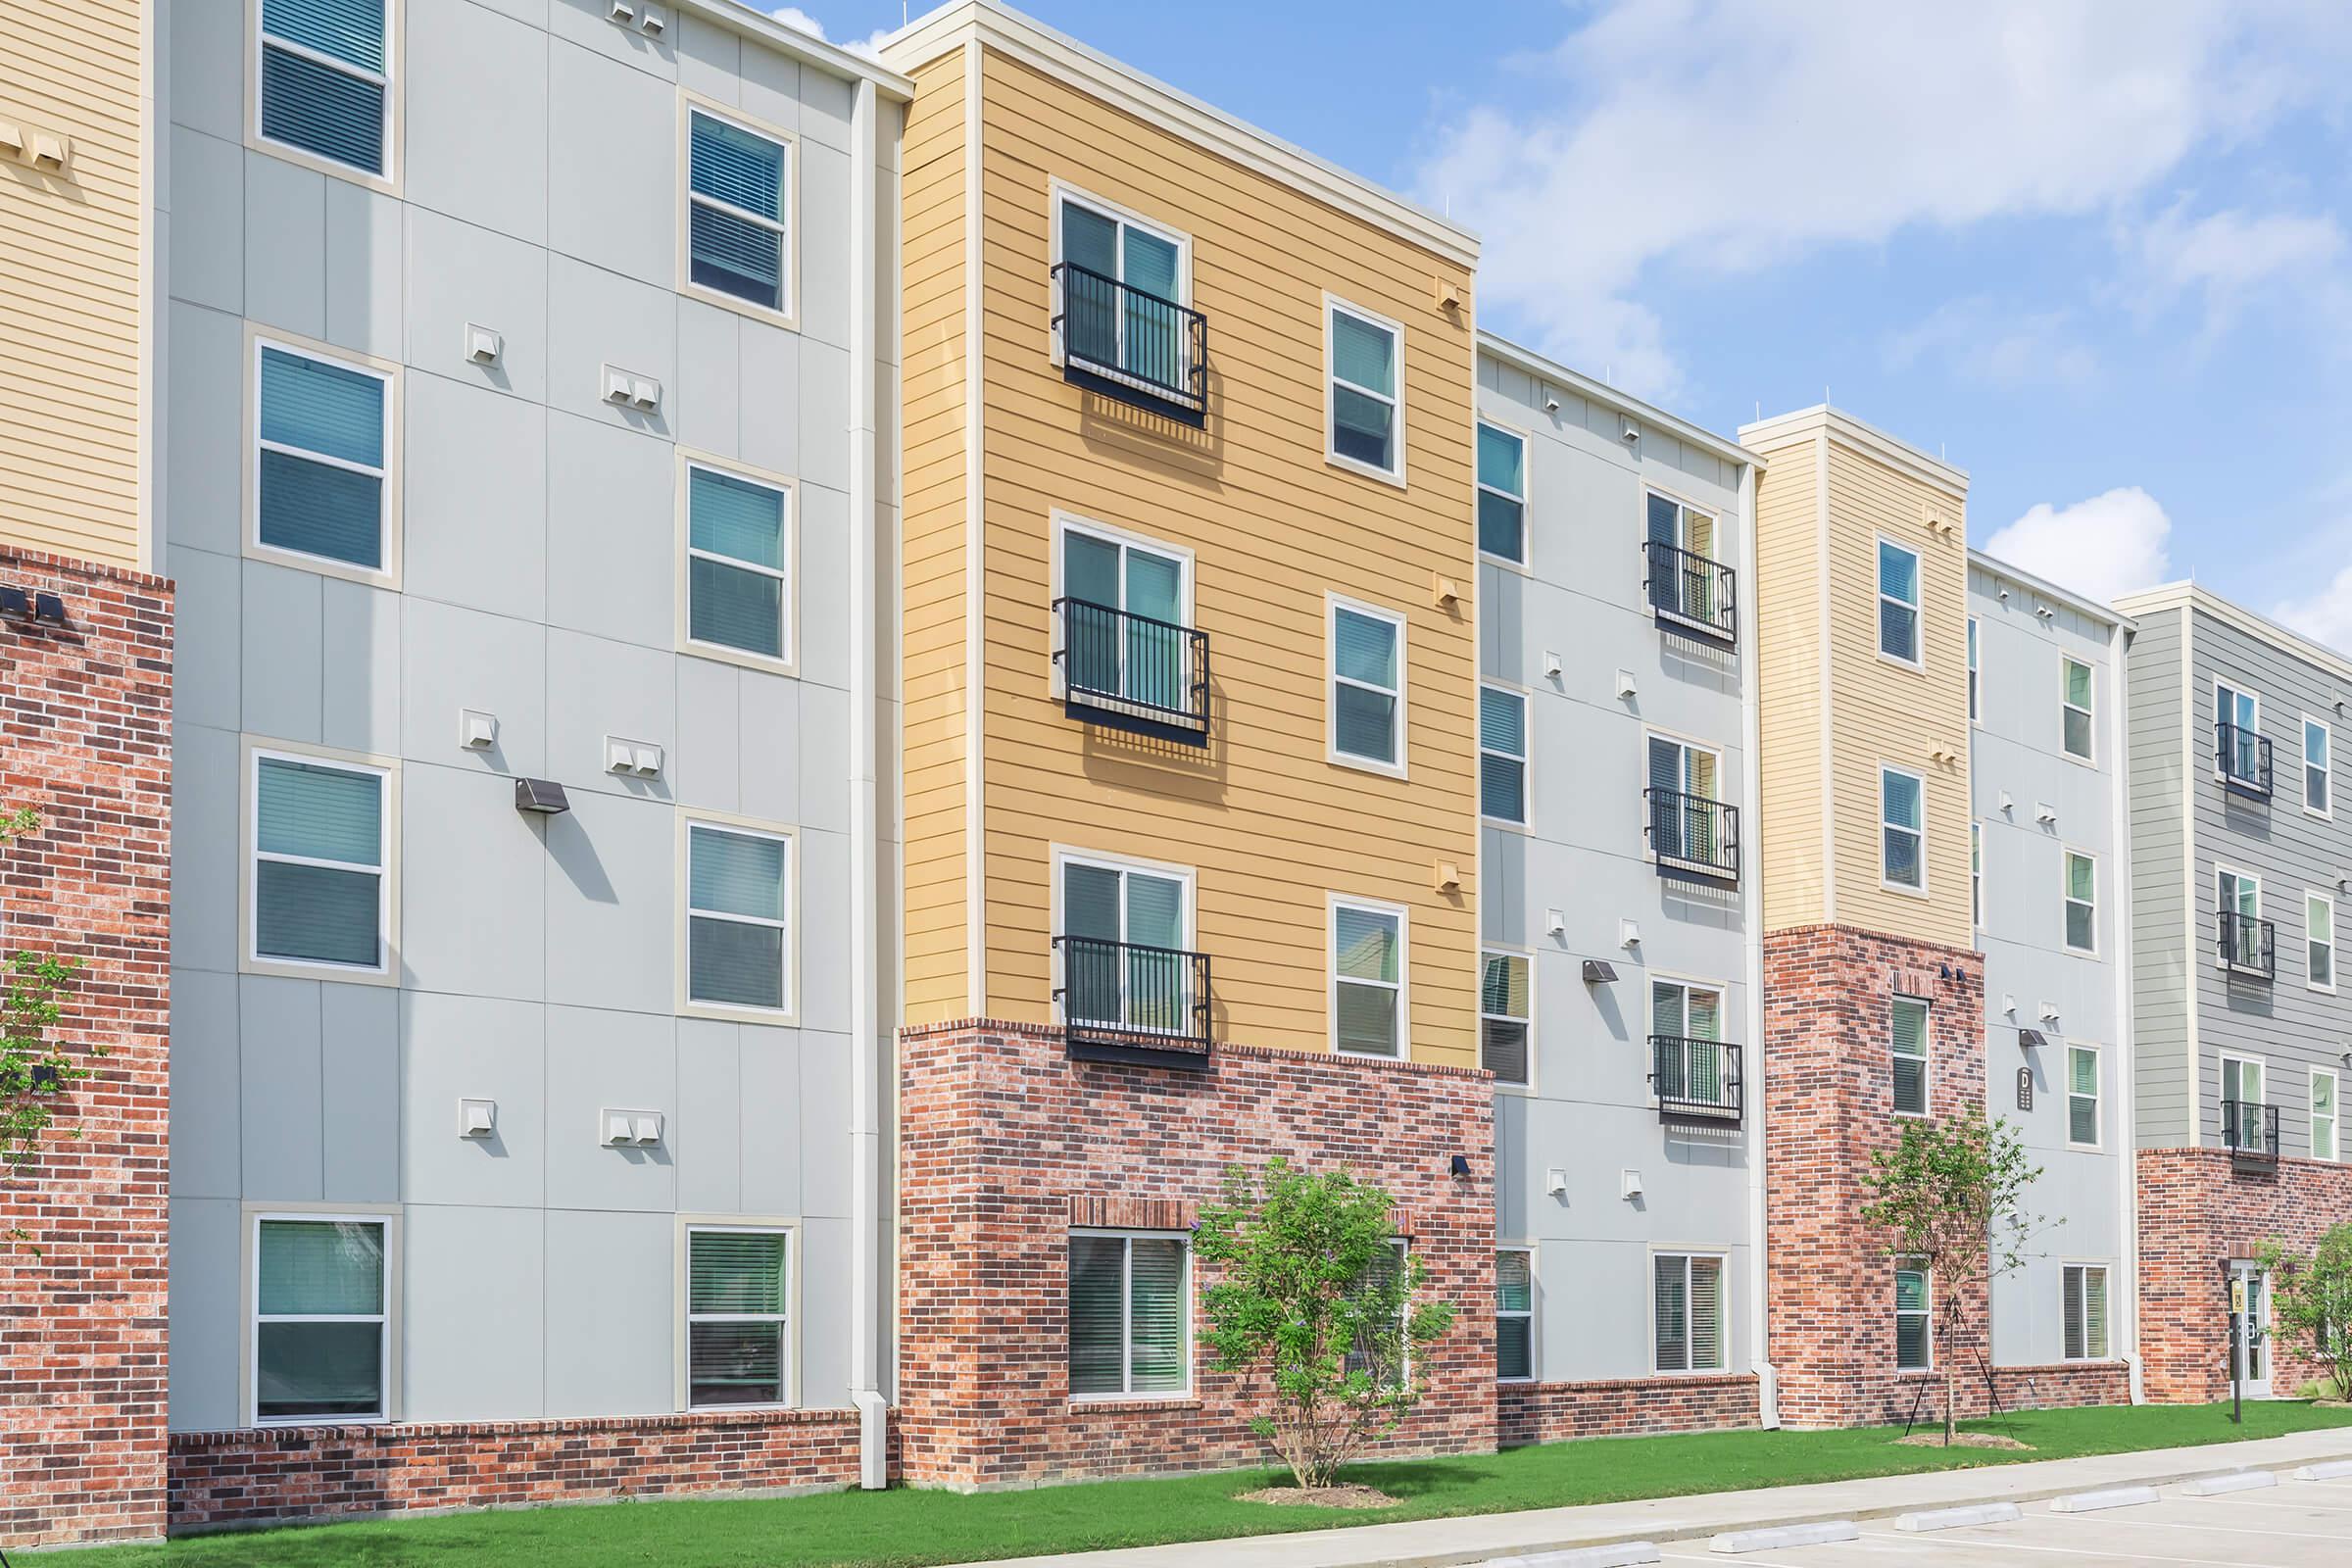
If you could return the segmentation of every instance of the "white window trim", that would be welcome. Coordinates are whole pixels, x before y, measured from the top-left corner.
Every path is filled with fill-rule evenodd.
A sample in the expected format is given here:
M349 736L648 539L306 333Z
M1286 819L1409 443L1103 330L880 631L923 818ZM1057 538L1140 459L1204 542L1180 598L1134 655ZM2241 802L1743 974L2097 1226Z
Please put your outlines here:
M386 986L400 984L400 760L247 734L241 737L238 973ZM264 758L302 763L318 763L350 772L373 774L383 782L379 819L379 962L373 967L264 956L258 954L259 782L261 761ZM366 869L341 862L323 862L345 870Z
M295 1201L269 1203L248 1201L241 1205L240 1305L243 1328L239 1343L239 1410L248 1427L283 1427L384 1424L400 1420L402 1407L401 1250L402 1208L397 1204L356 1204ZM374 1415L303 1416L263 1418L259 1414L259 1307L260 1227L264 1220L381 1225L384 1249L382 1334L380 1356L381 1407Z
M385 88L385 120L383 140L386 168L381 174L269 137L262 132L263 0L245 0L243 142L248 149L394 197L402 196L405 116L401 113L404 75L405 0L385 0L385 71L381 77L341 61L326 59L291 40L272 40L275 46L359 79L381 81Z
M803 883L805 876L798 826L765 819L703 809L681 809L675 812L673 924L674 1011L680 1016L788 1026L800 1023ZM783 1007L773 1009L692 999L690 919L696 914L739 923L773 926L776 922L693 908L691 902L692 832L696 825L744 836L781 841L786 847L784 865L786 911L781 956Z
M1889 999L1888 1033L1886 1040L1888 1046L1890 1111L1893 1116L1906 1119L1928 1119L1934 1114L1935 1099L1933 1091L1934 1036L1936 1009L1932 1000L1895 992ZM1921 1050L1917 1058L1922 1064L1921 1078L1922 1103L1917 1110L1907 1110L1893 1104L1894 1091L1892 1063L1901 1057L1895 1050L1894 1011L1896 1004L1905 1002L1915 1003L1923 1009Z
M1480 760L1479 788L1481 824L1506 831L1533 834L1533 817L1536 801L1532 740L1535 719L1533 694L1529 689L1504 681L1486 679L1479 682L1482 695L1477 750ZM1518 762L1521 770L1523 817L1516 819L1489 815L1485 810L1483 762L1488 755ZM1523 750L1516 755L1489 747L1483 732L1483 693L1489 689L1515 698L1521 706Z
M1066 1025L1060 995L1065 985L1063 951L1051 940L1064 935L1064 869L1073 864L1126 873L1135 872L1178 881L1182 887L1179 946L1181 951L1198 951L1197 922L1197 872L1193 866L1055 845L1051 846L1050 927L1050 987L1053 993L1053 1016L1055 1026ZM1122 1023L1119 1028L1137 1034L1179 1034L1192 1027L1189 1015L1178 1030L1155 1030L1147 1026ZM1124 942L1126 913L1122 881L1121 929Z
M2070 956L2097 957L2100 952L2099 938L2100 879L2099 858L2089 852L2070 846L2061 845L2061 949ZM2073 897L2071 889L2071 861L2078 858L2087 861L2091 868L2091 897L2088 902L2091 944L2087 949L2073 946L2067 930L2066 912L2073 904L2080 902Z
M1533 575L1532 521L1532 470L1533 441L1530 432L1489 416L1480 415L1475 422L1517 440L1521 447L1521 493L1514 497L1509 492L1489 484L1477 476L1475 435L1473 454L1473 533L1477 533L1476 495L1489 493L1517 501L1521 509L1521 559L1516 561L1488 551L1481 545L1477 551L1478 560L1525 575Z
M2069 760L2096 768L2099 755L2096 714L2098 694L2097 685L2098 667L2089 662L2061 653L2061 726L2059 755ZM2087 721L2090 749L2089 754L2076 754L2066 744L2064 714L2074 711L2083 712ZM2079 707L2069 700L2066 682L2067 668L2071 665L2083 667L2088 673L2091 701L2089 707Z
M1649 1040L1657 1034L1656 990L1661 985L1678 988L1683 992L1686 1032L1689 1023L1689 999L1691 992L1709 992L1716 998L1719 1034L1716 1044L1727 1048L1733 1043L1722 1036L1722 1028L1731 1021L1729 986L1722 980L1658 968L1643 970L1645 981L1643 989L1644 1021L1642 1042L1646 1054ZM1645 1104L1653 1108L1659 1104L1654 1083L1645 1083ZM1644 1063L1644 1073L1655 1069L1654 1058ZM1685 1032L1684 1039L1696 1039Z
M682 446L676 448L673 631L675 652L773 673L798 675L801 564L801 499L795 477ZM784 493L783 567L775 570L730 557L696 551L692 545L692 472L700 468ZM778 578L783 584L780 597L780 658L693 638L690 561L698 555L745 570Z
M2322 1077L2327 1077L2334 1088L2333 1109L2329 1118L2332 1128L2333 1153L2325 1156L2317 1153L2316 1139L2311 1139L2307 1127L2307 1142L2313 1158L2327 1162L2340 1163L2344 1161L2342 1090L2343 1074L2336 1068L2313 1064L2310 1068L2310 1083L2307 1087L2307 1107L2316 1106L2316 1083ZM2308 1115L2311 1127L2316 1127L2320 1119L2314 1110Z
M402 576L402 368L395 363L247 321L244 332L241 554L245 557L318 574L398 591ZM377 470L297 448L282 449L301 460L379 477L379 530L381 564L373 568L262 542L260 533L261 412L261 362L265 348L370 376L383 383L382 469Z
M1183 1262L1184 1346L1182 1361L1185 1377L1181 1389L1141 1393L1125 1387L1119 1392L1093 1394L1067 1393L1067 1399L1073 1405L1118 1401L1185 1401L1195 1396L1195 1248L1187 1232L1072 1226L1067 1233L1070 1238L1117 1239L1128 1245L1123 1247L1121 1385L1133 1384L1133 1243L1139 1240L1177 1242ZM1069 1353L1067 1268L1069 1248L1064 1244L1064 1370L1066 1387Z
M799 1219L767 1216L681 1213L675 1217L674 1255L674 1307L673 1404L675 1411L750 1411L798 1408L801 1402L802 1336L802 1251ZM786 1296L784 1317L785 1363L780 1402L696 1406L692 1404L691 1326L697 1319L691 1310L691 1238L700 1231L750 1234L782 1234L785 1238ZM705 1315L702 1321L769 1321L769 1314Z
M1403 612L1333 593L1325 592L1326 671L1324 702L1326 712L1327 760L1335 764L1398 779L1407 778L1408 727L1409 624ZM1338 745L1337 689L1343 679L1337 667L1337 614L1342 609L1392 624L1396 630L1396 760L1393 764L1342 751ZM1350 679L1346 683L1376 692L1381 689Z
M1483 1044L1484 1024L1489 1019L1523 1022L1526 1027L1526 1077L1524 1082L1495 1081L1493 1086L1495 1092L1531 1096L1536 1093L1537 1069L1537 1007L1538 965L1533 951L1504 944L1483 942L1479 949L1479 973L1480 1066L1484 1066ZM1527 1016L1524 1020L1485 1011L1483 984L1485 962L1490 956L1521 958L1526 964L1528 976Z
M1191 548L1056 508L1051 511L1052 551L1049 606L1065 596L1065 540L1072 532L1128 549L1137 549L1177 561L1180 568L1180 613L1185 627L1197 629L1196 594L1196 554ZM1061 617L1050 615L1048 680L1050 698L1057 703L1068 695L1061 655L1064 651Z
M1333 893L1327 895L1326 946L1328 1042L1333 1054L1348 1058L1403 1062L1411 1059L1410 964L1410 911L1406 906L1375 899ZM1340 1046L1338 1027L1340 972L1336 917L1343 908L1396 918L1397 931L1397 980L1392 983L1347 977L1347 984L1390 986L1396 992L1396 1052L1386 1054L1348 1051Z
M2336 938L2336 904L2332 895L2316 890L2305 890L2304 957L2306 976L2306 989L2316 993L2331 995L2337 993L2336 962L2338 944ZM2314 904L2325 906L2328 911L2328 982L2323 986L2312 978L2310 959L2313 943L2310 915Z
M1406 337L1403 323L1352 304L1326 290L1323 295L1323 334L1325 346L1324 411L1325 460L1328 465L1401 488L1406 487ZM1333 313L1343 313L1395 335L1396 387L1394 398L1349 381L1349 387L1368 396L1392 403L1395 411L1393 435L1396 466L1391 470L1338 453L1335 435L1337 371L1335 335L1332 330Z
M1496 1376L1497 1384L1522 1385L1540 1382L1541 1361L1539 1340L1541 1316L1539 1298L1540 1285L1537 1264L1537 1244L1533 1242L1512 1243L1496 1242L1494 1249L1496 1253L1514 1252L1526 1256L1529 1287L1529 1306L1525 1312L1504 1312L1497 1297L1495 1314L1498 1321L1504 1317L1523 1318L1528 1322L1528 1373L1521 1377L1503 1376L1499 1367L1499 1334Z
M1928 846L1929 794L1926 787L1928 780L1924 773L1882 761L1878 766L1881 774L1878 846L1880 864L1880 885L1882 890L1902 896L1926 899L1931 896ZM1885 836L1889 827L1916 833L1919 843L1918 862L1921 877L1917 885L1897 883L1889 879ZM1920 824L1917 829L1904 829L1890 822L1887 812L1888 805L1886 783L1889 773L1914 780L1919 785Z
M1981 617L1970 615L1966 623L1966 652L1968 717L1972 726L1983 728L1984 718Z
M1056 175L1048 180L1048 219L1051 263L1057 265L1065 260L1062 229L1062 210L1065 202L1073 203L1128 226L1135 227L1177 247L1177 305L1192 310L1194 293L1193 241L1191 234L1101 197ZM1048 334L1050 363L1059 369L1067 362L1061 333L1051 324L1051 318L1060 318L1065 310L1059 272L1054 275Z
M2213 865L2210 885L2216 893L2217 921L2214 930L2217 941L2215 966L2227 970L2231 966L2219 950L2220 916L2226 913L2233 914L2240 912L2222 904L2220 892L2220 878L2225 875L2234 877L2242 884L2250 884L2255 892L2254 910L2250 918L2259 923L2263 918L2264 889L2262 876L2217 860Z
M1913 1273L1922 1276L1925 1294L1925 1304L1922 1308L1907 1310L1895 1305L1891 1308L1895 1324L1895 1369L1898 1376L1931 1375L1936 1369L1936 1339L1934 1317L1936 1285L1932 1270L1907 1264L1902 1258L1893 1259L1893 1274ZM1927 1355L1924 1363L1906 1367L1900 1359L1900 1322L1906 1315L1923 1318L1927 1332L1924 1340ZM1890 1278L1890 1293L1899 1303L1899 1282Z
M1924 672L1926 666L1925 587L1925 558L1923 552L1884 534L1878 534L1872 556L1874 588L1873 614L1874 651L1881 661L1900 668ZM1917 599L1907 603L1885 592L1880 552L1881 547L1891 547L1913 558L1915 564L1914 576ZM1916 658L1904 660L1886 652L1884 639L1883 609L1887 603L1908 609L1914 615Z
M1642 777L1646 785L1649 744L1653 741L1662 741L1681 749L1687 754L1698 754L1713 758L1718 794L1714 798L1719 805L1734 804L1728 792L1727 751L1716 743L1652 725L1644 728L1642 749ZM1655 845L1648 832L1644 831L1641 858L1647 863L1655 864L1659 858ZM1686 755L1683 771L1688 775L1689 760Z
M1651 1374L1660 1377L1720 1377L1730 1373L1736 1361L1732 1340L1734 1316L1734 1280L1729 1251L1719 1247L1690 1247L1657 1244L1647 1250L1643 1291L1646 1298L1646 1314L1642 1321L1651 1355ZM1682 1258L1684 1265L1687 1353L1693 1338L1689 1332L1690 1298L1690 1264L1695 1259L1712 1259L1718 1263L1718 1341L1723 1352L1720 1366L1669 1368L1658 1365L1656 1322L1656 1261L1660 1256Z
M675 179L678 201L676 219L676 292L759 320L798 330L801 290L800 247L801 178L798 137L791 131L690 89L679 90ZM782 233L781 285L783 308L778 310L692 281L690 212L698 200L718 210ZM697 112L782 147L783 220L781 223L715 199L698 196L691 188L691 124Z
M2271 1093L2267 1057L2242 1051L2223 1050L2218 1053L2217 1085L2217 1101L2228 1099L2226 1077L2227 1063L2235 1062L2242 1068L2248 1066L2255 1068L2260 1079L2264 1098L2252 1103L2268 1106L2276 1102L2269 1097Z
M2062 1092L2064 1102L2066 1146L2071 1149L2095 1152L2104 1149L2105 1060L2104 1048L2098 1045L2068 1041L2066 1048L2066 1078ZM2079 1142L2073 1136L2072 1105L2077 1097L2073 1088L2072 1054L2077 1051L2088 1052L2093 1057L2095 1090L2092 1096L2094 1138L2089 1143Z
M2298 785L2305 814L2325 820L2331 820L2333 815L2333 750L2332 727L2328 720L2304 712L2300 717L2299 741L2300 774ZM2309 783L2312 764L2309 752L2310 732L2314 726L2323 734L2327 760L2323 771L2327 781L2327 806L2316 810L2311 805Z
M1971 819L1971 889L1972 930L1981 935L1986 928L1984 916L1986 907L1985 844L1984 823L1981 820Z
M2114 1272L2109 1262L2098 1260L2061 1260L2061 1361L2065 1363L2091 1364L2114 1360L2114 1314L2115 1289ZM2084 1324L2083 1356L2067 1356L2064 1342L2064 1293L2066 1276L2077 1272L2083 1276ZM2088 1338L2087 1276L2094 1271L2103 1276L2109 1315L2107 1354L2092 1354Z
M2262 698L2260 693L2224 677L2216 676L2213 683L2215 701L2210 710L2218 716L2206 722L2216 725L2234 720L2223 720L2218 717L2222 693L2227 690L2234 697L2247 699L2252 706L2252 722L2248 727L2257 738L2261 736ZM2222 771L2218 733L2209 730L2212 741L2209 749L2213 758L2214 776L2219 779L2230 777ZM2276 788L2274 760L2274 794Z

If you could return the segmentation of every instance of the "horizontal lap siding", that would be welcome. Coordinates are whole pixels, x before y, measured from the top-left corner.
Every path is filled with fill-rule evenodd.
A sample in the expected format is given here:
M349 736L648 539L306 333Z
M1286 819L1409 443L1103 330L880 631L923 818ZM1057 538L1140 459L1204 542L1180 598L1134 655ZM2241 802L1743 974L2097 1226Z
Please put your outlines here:
M2186 918L2182 907L2188 881L2184 860L2181 612L2166 610L2139 615L2130 654L2130 781L2132 870L2132 963L2136 1142L2143 1148L2172 1147L2192 1141Z
M1824 847L1822 825L1820 590L1816 441L1808 440L1774 450L1757 485L1757 579L1753 591L1758 641L1761 746L1759 776L1762 816L1759 851L1767 929L1785 929L1824 920Z
M1375 896L1411 908L1412 1054L1420 1059L1472 1060L1476 818L1470 440L1474 354L1468 315L1434 308L1434 276L1468 277L1420 250L1152 128L1004 57L988 55L984 94L987 836L989 1011L1022 1021L1050 1018L1051 852L1055 845L1194 866L1198 878L1198 944L1212 956L1218 1035L1261 1046L1321 1048L1328 1041L1326 893ZM1149 742L1073 722L1051 697L1052 511L1058 509L1194 551L1196 621L1211 638L1214 733L1206 749ZM1208 317L1211 411L1204 432L1171 425L1069 386L1050 360L1050 185L1054 177L1191 235L1195 305ZM1325 589L1403 612L1408 622L1406 781L1333 766L1326 759ZM1406 491L1337 470L1324 464L1324 290L1405 324ZM1433 607L1433 577L1449 577L1465 599L1450 612ZM1432 893L1432 867L1443 860L1459 868L1459 894Z

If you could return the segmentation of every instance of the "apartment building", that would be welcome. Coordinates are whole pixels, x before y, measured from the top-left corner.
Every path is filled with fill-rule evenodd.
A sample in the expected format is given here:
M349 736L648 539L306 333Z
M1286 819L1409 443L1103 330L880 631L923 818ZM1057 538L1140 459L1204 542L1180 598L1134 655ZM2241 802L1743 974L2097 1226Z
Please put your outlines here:
M2016 1130L2040 1176L2025 1198L2026 1231L2009 1242L2020 1261L1990 1278L1990 1363L2001 1370L2001 1396L2029 1403L2123 1402L2132 1397L2137 1298L2132 1204L2132 865L2122 825L2127 819L2126 678L2131 620L1978 551L1968 561L1967 682L1970 730L1969 897L1975 943L1984 956L1986 1111Z
M1488 334L1477 367L1481 1063L1495 1077L1497 1371L1505 1441L1754 1422L1759 1418L1761 1158L1756 1021L1759 890L1752 839L1754 670L1752 456L1739 446Z
M2313 1373L2285 1343L2269 1341L2269 1282L2255 1258L2262 1241L2276 1237L2304 1248L2352 1207L2352 1172L2343 1168L2340 1093L2352 1069L2352 1014L2338 999L2335 919L2352 872L2352 839L2338 822L2333 743L2352 694L2352 662L2193 584L2170 584L2118 602L2138 625L2130 660L2133 998L2137 1043L2134 1105L2146 1381L2152 1399L2226 1397L2234 1379L2248 1395L2288 1394ZM2242 1291L2253 1335L2241 1358L2222 1359L2232 1291Z
M906 79L732 4L271 3L225 26L182 4L171 18L163 532L182 604L172 875L171 1418L176 1527L282 1514L733 1487L882 1481L889 1222L880 1201L895 899L894 462L897 162Z

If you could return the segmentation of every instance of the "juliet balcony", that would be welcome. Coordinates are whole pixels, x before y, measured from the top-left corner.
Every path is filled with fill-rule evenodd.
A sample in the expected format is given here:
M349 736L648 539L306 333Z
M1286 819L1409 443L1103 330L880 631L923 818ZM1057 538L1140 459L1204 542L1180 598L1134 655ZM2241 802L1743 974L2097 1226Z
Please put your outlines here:
M1071 1059L1199 1069L1209 1066L1210 1023L1210 959L1205 954L1087 937L1064 936L1054 939L1059 982L1054 994L1062 1021Z
M1662 625L1731 646L1737 643L1736 574L1734 568L1661 540L1653 539L1644 542L1645 593L1654 615Z
M2253 730L2227 721L2216 725L2216 772L2226 791L2266 801L2273 793L2273 743Z
M2233 1171L2256 1174L2275 1172L2279 1156L2279 1109L2276 1105L2237 1100L2224 1100L2220 1103L2223 1144L2230 1152Z
M1073 263L1061 262L1051 270L1057 309L1051 322L1066 381L1196 428L1205 426L1207 407L1206 367L1206 318L1200 312Z
M1679 1036L1652 1035L1649 1039L1652 1066L1648 1080L1662 1122L1738 1126L1742 1118L1743 1093L1740 1047L1712 1040Z
M1737 883L1740 877L1739 810L1735 805L1689 793L1653 786L1643 789L1648 845L1660 875Z
M1202 746L1209 735L1209 640L1205 632L1078 598L1062 597L1053 604L1058 635L1054 658L1061 682L1065 710L1074 718Z
M2220 966L2230 975L2271 982L2276 976L2276 935L2274 922L2225 910L2220 913L2217 947Z

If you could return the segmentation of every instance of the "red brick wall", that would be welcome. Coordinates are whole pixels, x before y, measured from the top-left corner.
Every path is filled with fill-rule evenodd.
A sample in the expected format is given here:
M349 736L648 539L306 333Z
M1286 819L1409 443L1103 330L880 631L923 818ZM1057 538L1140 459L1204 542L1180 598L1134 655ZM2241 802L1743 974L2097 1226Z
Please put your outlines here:
M858 1413L845 1410L689 1413L636 1418L286 1428L177 1434L171 1439L171 1521L174 1532L273 1519L492 1506L533 1505L710 1492L832 1489L857 1485L858 1470Z
M1901 1421L1913 1406L1915 1384L1895 1371L1892 1261L1884 1235L1861 1222L1871 1152L1896 1142L1899 1123L1892 1111L1891 1001L1898 993L1930 1001L1930 1113L1937 1118L1964 1107L1982 1115L1985 1096L1982 956L1975 953L1833 925L1773 932L1764 939L1764 1090L1767 1101L1767 1279L1770 1359L1778 1375L1780 1416L1791 1427ZM1937 1318L1950 1292L1962 1292L1964 1334L1936 1352L1973 1367L1971 1348L1984 1346L1986 1284L1983 1275L1971 1280L1934 1282Z
M967 1021L905 1033L901 1042L900 1425L904 1476L916 1484L975 1487L1230 1466L1261 1460L1267 1450L1246 1428L1252 1379L1211 1372L1207 1351L1196 1344L1191 1399L1071 1403L1066 1364L1067 1236L1073 1224L1182 1229L1216 1192L1228 1164L1258 1165L1277 1153L1313 1168L1348 1167L1389 1190L1438 1295L1461 1307L1456 1325L1426 1360L1429 1395L1387 1446L1394 1452L1485 1451L1495 1446L1492 1085L1482 1071L1220 1045L1207 1072L1067 1061L1058 1032L1020 1025ZM1447 1173L1454 1153L1469 1157L1468 1178Z
M73 956L80 961L54 1039L98 1069L53 1102L56 1124L28 1167L0 1173L0 1545L159 1536L165 1517L169 862L172 586L163 579L0 548L0 584L63 596L70 623L61 627L14 617L0 622L0 808L35 808L41 828L0 850L0 949Z
M1590 1437L1673 1433L1753 1427L1758 1424L1758 1380L1752 1373L1716 1376L1662 1376L1641 1379L1501 1384L1498 1388L1498 1440L1501 1446L1512 1446Z
M2156 1402L2203 1402L2230 1397L2226 1354L2230 1328L2223 1259L2253 1254L2272 1238L2308 1254L2327 1228L2352 1219L2352 1165L2281 1157L2273 1175L2237 1174L2225 1149L2144 1149L2137 1153L2140 1339L2145 1396ZM2320 1374L2305 1346L2274 1331L2271 1388L2285 1395Z

